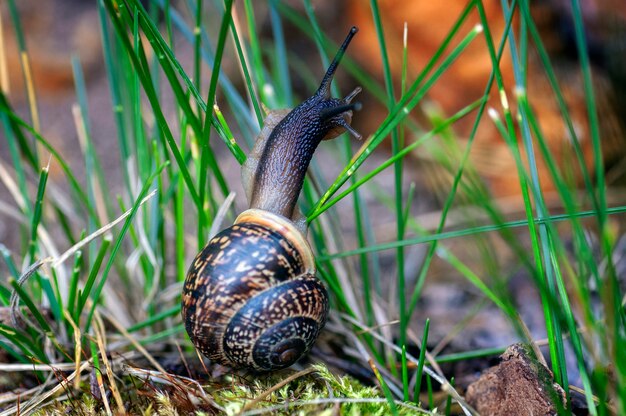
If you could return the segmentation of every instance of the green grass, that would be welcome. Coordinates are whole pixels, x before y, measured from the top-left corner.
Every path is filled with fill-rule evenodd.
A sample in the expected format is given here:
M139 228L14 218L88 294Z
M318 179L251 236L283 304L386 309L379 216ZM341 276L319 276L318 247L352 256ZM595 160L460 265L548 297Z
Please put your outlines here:
M469 1L434 55L411 77L411 57L405 44L399 57L390 56L385 18L376 0L369 2L383 69L380 80L347 55L339 69L357 81L332 87L336 97L357 83L386 109L384 120L357 145L347 136L323 144L328 160L313 160L301 199L320 277L331 291L333 322L327 329L347 347L340 358L371 373L372 388L354 387L316 367L335 391L334 397L312 392L293 381L257 408L276 409L290 399L288 388L301 389L299 397L304 410L330 409L344 397L344 411L410 414L417 407L450 411L453 402L465 405L446 374L436 373L426 355L437 321L416 322L416 311L435 264L443 264L471 287L479 309L488 307L502 315L520 340L536 345L507 285L514 273L523 273L539 292L551 367L555 380L568 392L572 378L566 363L571 353L591 415L626 414L626 312L616 265L619 223L626 211L626 200L609 205L602 153L602 138L580 4L571 0L594 170L588 170L574 121L551 60L529 10L529 0L502 1L502 20L508 24L502 38L496 38L480 0ZM314 87L340 41L328 35L310 0L298 10L278 0L267 2L270 34L259 35L260 7L252 1L236 2L151 0L147 11L138 0L98 0L98 9L104 61L110 96L111 152L118 152L122 183L110 183L95 145L88 99L90 93L78 55L71 60L77 102L72 109L83 160L67 160L46 136L47 126L40 125L35 87L26 82L27 114L15 111L12 97L0 95L1 144L9 151L0 178L9 191L1 206L18 217L17 238L0 246L4 275L0 277L0 308L9 312L10 320L0 320L0 346L15 364L75 364L83 381L88 379L87 361L98 370L97 389L117 384L105 373L118 354L157 355L164 351L180 351L193 358L193 352L180 321L180 293L189 261L205 243L211 230L223 228L238 212L224 204L237 184L229 182L225 169L243 163L267 109L291 107L305 98L293 89L297 80ZM423 110L430 90L468 48L478 42L488 47L493 70L481 97L461 104L454 114ZM494 124L514 161L522 197L518 216L503 211L470 159L480 121ZM571 164L565 167L552 152L528 91L529 59L536 56L556 102L571 145ZM408 159L417 150L427 152L451 181L435 191L442 205L436 223L426 228L414 206L423 183L406 185ZM238 413L247 405L240 397L255 398L287 376L282 375L260 387L251 376L237 381L234 391L214 393L218 405ZM286 41L286 27L297 26L320 62L301 62ZM21 52L24 78L31 78L26 38L14 0L8 0L10 19ZM434 362L445 363L498 355L506 346L434 355ZM380 219L372 210L386 210L394 238L383 241L376 238ZM546 165L559 204L548 203L538 165ZM513 85L507 85L498 65L505 52L513 58ZM463 141L454 132L455 122L470 118L474 129ZM56 380L40 369L29 372L50 392ZM350 206L352 236L340 231L345 207ZM424 255L416 269L407 267L414 247L422 247ZM493 255L503 250L503 245L515 260L505 264ZM444 384L450 394L438 402L432 392ZM471 262L458 247L472 247L478 258ZM391 71L391 59L403 61L401 75ZM381 176L393 178L389 190L376 184ZM468 30L461 28L474 15L482 23ZM191 58L181 62L178 47L192 50ZM237 71L228 74L223 64L228 60L237 62ZM496 108L488 99L494 90L503 98ZM572 170L581 174L580 190L569 178ZM460 211L464 222L450 225L451 217ZM114 328L129 320L128 335ZM470 321L460 318L458 332ZM367 117L367 107L353 118ZM62 173L51 178L50 166ZM158 406L174 406L168 398ZM570 414L569 400L561 413ZM121 403L105 402L113 410ZM371 195L375 205L363 203ZM120 389L129 380L118 379ZM328 170L338 173L329 181Z

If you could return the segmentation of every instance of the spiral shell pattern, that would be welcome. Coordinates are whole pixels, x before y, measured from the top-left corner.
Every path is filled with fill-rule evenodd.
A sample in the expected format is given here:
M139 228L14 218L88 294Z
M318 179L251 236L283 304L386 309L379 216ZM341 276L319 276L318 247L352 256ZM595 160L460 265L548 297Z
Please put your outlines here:
M273 370L288 367L309 351L325 323L328 312L328 295L323 285L315 276L314 260L307 242L291 222L281 216L258 210L250 210L243 213L234 225L215 236L197 256L189 269L184 286L182 312L187 331L194 345L211 360L233 367L246 367L258 370Z

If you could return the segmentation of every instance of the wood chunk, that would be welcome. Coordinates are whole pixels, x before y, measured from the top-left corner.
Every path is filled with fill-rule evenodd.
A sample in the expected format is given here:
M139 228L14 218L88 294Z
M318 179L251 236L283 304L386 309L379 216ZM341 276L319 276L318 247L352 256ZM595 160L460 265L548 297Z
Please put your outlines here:
M480 378L469 386L465 396L468 403L483 416L548 415L553 415L557 413L556 401L564 402L565 395L562 388L552 380L552 372L534 358L530 349L522 344L513 344L501 356L502 360L500 364L485 371Z

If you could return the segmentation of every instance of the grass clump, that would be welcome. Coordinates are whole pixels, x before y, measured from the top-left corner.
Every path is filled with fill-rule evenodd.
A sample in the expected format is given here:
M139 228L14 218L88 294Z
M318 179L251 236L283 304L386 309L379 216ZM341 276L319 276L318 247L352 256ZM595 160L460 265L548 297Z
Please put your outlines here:
M406 41L395 58L382 6L372 0L370 10L382 65L382 83L348 55L342 65L385 110L383 119L357 148L347 137L321 146L329 159L312 163L300 203L308 223L319 275L332 294L332 313L328 327L333 365L366 373L373 388L331 373L323 364L307 367L299 373L282 372L267 376L232 376L219 384L211 377L214 368L196 360L180 319L180 294L189 262L213 233L232 221L242 204L231 195L239 186L239 170L268 110L292 106L300 101L295 84L316 85L318 81L287 45L286 27L298 27L324 67L337 47L308 0L299 9L277 0L266 4L271 37L259 34L260 5L250 2L98 0L97 8L103 58L111 102L107 149L118 161L118 181L103 168L102 135L92 127L93 114L80 56L71 60L76 100L72 108L81 160L69 160L41 122L34 84L25 82L26 109L18 109L8 90L0 94L3 155L0 176L7 197L0 202L0 214L14 221L15 239L1 243L0 324L1 371L11 372L21 389L8 401L7 412L30 411L61 397L43 412L61 413L70 407L82 414L137 410L167 414L185 411L237 414L291 413L350 414L413 414L442 408L472 414L456 384L439 365L503 352L507 345L443 353L450 340L436 338L438 322L419 315L426 287L443 267L476 301L475 314L486 310L503 320L514 340L528 343L539 358L546 354L555 379L568 395L563 414L572 412L571 390L582 391L590 414L626 413L626 324L623 266L623 215L626 203L605 176L603 140L580 2L573 0L571 11L590 147L587 151L527 0L501 2L498 18L504 24L501 34L480 0L468 0L441 43L413 75ZM429 94L477 43L486 47L491 68L483 92L448 114L429 102ZM510 161L521 197L513 210L491 193L472 157L484 123L490 123ZM564 166L545 133L529 82L530 64L539 68L557 108L571 158ZM415 152L438 165L429 181L446 184L432 192L439 203L429 223L416 205L426 196L425 184L407 180ZM531 330L511 282L520 274L537 293L544 339ZM12 28L17 34L24 78L31 81L27 44L15 0L7 0ZM126 397L126 388L139 385L148 399ZM165 366L163 356L176 353L177 371ZM512 63L510 78L502 74L501 63L508 55ZM121 364L140 358L146 365L130 371ZM461 121L471 126L465 138L454 133ZM394 58L402 60L400 78L390 67ZM455 328L459 335L472 321L468 317ZM192 381L199 375L211 381L199 387ZM350 221L350 234L340 227Z

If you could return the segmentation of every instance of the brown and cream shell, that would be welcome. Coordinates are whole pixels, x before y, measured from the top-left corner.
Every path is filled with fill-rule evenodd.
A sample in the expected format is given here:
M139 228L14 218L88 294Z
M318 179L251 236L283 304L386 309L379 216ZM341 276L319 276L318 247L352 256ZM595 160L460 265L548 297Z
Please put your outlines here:
M234 225L216 235L196 257L190 268L184 285L182 314L188 334L196 347L211 360L233 367L246 367L258 370L272 370L287 367L309 351L325 323L328 311L328 295L323 285L315 276L315 264L308 242L288 219L269 212L251 209L241 214Z

